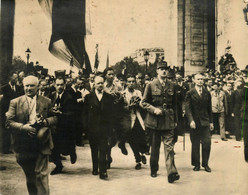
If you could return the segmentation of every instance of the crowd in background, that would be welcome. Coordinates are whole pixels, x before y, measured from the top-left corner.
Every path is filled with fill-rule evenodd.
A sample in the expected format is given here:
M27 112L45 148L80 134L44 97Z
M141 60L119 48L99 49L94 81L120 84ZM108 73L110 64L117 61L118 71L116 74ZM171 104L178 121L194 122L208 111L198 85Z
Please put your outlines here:
M220 134L221 139L225 141L230 138L230 135L234 135L237 141L241 141L241 128L242 130L240 119L242 112L241 108L244 95L243 89L245 85L245 79L247 79L247 66L245 70L238 70L222 74L216 71L208 70L202 73L204 77L204 87L211 93L212 101L212 108L214 123L214 129L213 134ZM70 74L66 75L64 71L56 71L55 76L47 75L39 75L39 90L38 94L51 98L51 93L57 90L54 88L56 76L61 75L65 78L66 84L66 90L73 98L76 103L82 107L75 106L77 114L77 131L77 145L83 145L81 138L87 138L86 133L84 130L79 117L82 113L82 109L85 96L93 89L95 73L93 72L86 76L81 74L73 78ZM8 109L10 100L25 94L22 81L25 76L24 70L20 72L12 74L7 84L1 87L1 129L3 137L2 152L7 153L11 152L10 142L11 143L9 132L4 131L5 113ZM193 75L188 75L184 77L179 73L170 70L166 78L176 84L178 100L179 122L177 129L177 134L181 135L189 130L189 127L185 113L184 99L187 91L194 87L194 84L192 80ZM126 89L127 76L122 74L115 75L113 69L109 68L113 73L110 77L112 83L115 87L114 91L120 94ZM146 85L154 79L146 75L142 75L142 73L137 73L135 76L135 87L143 95ZM108 87L106 85L104 89L108 91ZM105 79L108 80L108 75L105 75Z
M142 104L142 99L150 93L147 87L155 79L141 73L133 74L121 74L115 75L114 71L111 67L105 69L103 73L97 72L93 72L86 76L82 74L72 78L72 74L66 75L64 71L55 71L55 76L36 74L38 81L37 90L34 90L35 95L46 97L51 101L52 107L52 116L57 116L51 129L52 138L50 159L56 166L51 175L62 173L63 166L62 161L69 154L72 165L77 161L76 146L83 147L86 139L88 140L91 148L92 161L93 169L92 174L97 176L100 169L100 179L105 179L108 177L105 169L109 169L113 160L111 154L111 150L118 142L118 146L124 155L128 154L125 144L129 144L134 155L136 164L135 169L141 169L141 163L146 164L146 155L150 155L150 149L152 142L152 135L148 128L146 128L144 122L148 109L144 109L146 102ZM213 130L210 134L219 134L222 141L234 138L240 142L244 136L246 162L248 149L246 128L248 121L246 116L247 106L245 108L248 79L247 81L248 66L245 70L235 70L227 72L224 74L211 70L201 73L204 83L204 90L207 90L211 96L211 104L209 104L213 120ZM176 114L175 130L173 126L173 139L172 144L175 144L179 135L183 135L190 131L191 126L185 113L186 111L185 99L187 92L194 88L196 83L194 83L195 75L190 75L183 77L181 74L161 65L161 71L166 70L166 78L169 84L172 82L175 90L176 105L165 105L166 109L172 107ZM21 96L30 92L23 85L23 79L29 78L33 82L31 77L25 77L25 72L21 72L12 74L7 84L1 87L1 152L5 154L13 153L11 131L5 127L6 116L9 124L13 120L8 118L9 113L14 114L10 104L11 100ZM171 183L180 178L176 171L168 180ZM48 122L41 116L36 116L48 126ZM156 177L156 171L151 173L151 177ZM169 88L168 93L173 95L173 91ZM206 171L211 172L211 169L205 167ZM26 128L26 126L20 126L21 130Z

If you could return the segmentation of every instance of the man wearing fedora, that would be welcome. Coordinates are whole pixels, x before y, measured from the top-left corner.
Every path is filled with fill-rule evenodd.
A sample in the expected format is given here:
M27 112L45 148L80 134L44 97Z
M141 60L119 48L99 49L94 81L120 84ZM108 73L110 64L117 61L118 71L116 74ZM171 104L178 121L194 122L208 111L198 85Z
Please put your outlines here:
M177 115L177 98L175 86L172 82L167 79L168 69L167 62L163 61L164 62L158 62L157 67L157 78L148 84L145 89L142 102L143 107L147 110L147 114L145 120L145 126L152 134L151 152L150 163L151 173L151 177L157 177L157 172L159 168L159 164L158 163L159 159L161 139L162 138L164 145L166 164L167 173L168 177L168 182L172 183L180 178L175 165L174 160L174 144L173 140L174 136L174 130L177 125L178 116Z

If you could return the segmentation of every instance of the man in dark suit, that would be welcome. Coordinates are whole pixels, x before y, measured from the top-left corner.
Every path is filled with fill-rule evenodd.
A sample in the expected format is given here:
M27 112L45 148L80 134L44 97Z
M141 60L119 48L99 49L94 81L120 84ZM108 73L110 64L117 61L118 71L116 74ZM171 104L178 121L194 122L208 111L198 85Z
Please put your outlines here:
M54 144L54 148L52 152L52 159L55 165L56 165L55 169L51 172L51 175L57 174L62 172L63 166L61 161L60 154L66 155L70 155L70 159L72 164L74 164L75 163L77 158L76 154L75 143L75 128L73 118L74 120L74 104L75 106L73 99L69 93L65 91L65 81L62 77L58 77L55 81L55 85L56 91L52 93L51 98L53 107L53 111L56 115L58 118L58 123L56 127L56 130L52 133Z
M94 83L95 90L91 91L91 94L86 95L84 109L85 113L84 118L86 127L85 127L88 131L89 140L91 151L93 169L92 174L94 175L98 175L98 168L100 172L100 179L105 179L108 177L107 172L107 158L106 158L108 147L108 141L111 131L113 127L113 116L114 98L103 90L104 86L104 78L101 76L96 76Z
M236 141L241 141L241 131L242 127L240 111L242 107L243 95L243 81L241 80L237 80L236 82L237 88L233 93L233 111L232 116L234 116L234 129L235 133Z
M231 139L230 134L234 134L234 130L233 132L234 127L233 123L234 117L232 116L233 110L233 87L231 82L228 82L227 85L227 90L225 92L227 100L227 111L225 117L226 136L227 138Z
M200 143L202 143L202 165L207 172L212 172L208 164L210 153L211 143L211 139L210 130L213 130L212 108L211 105L211 96L209 92L203 87L203 76L200 74L196 74L193 80L196 86L189 91L188 91L186 95L185 105L186 113L191 129L190 136L192 144L191 158L191 162L194 167L194 171L200 171Z
M152 134L151 153L150 163L151 173L151 177L157 177L157 172L159 168L158 162L159 158L159 153L161 142L161 137L162 137L164 145L166 164L167 173L168 177L168 182L172 183L180 178L175 165L174 160L174 141L173 143L174 135L174 130L177 125L178 118L177 113L177 96L176 92L175 85L166 78L168 73L168 68L166 62L159 62L157 65L157 71L158 77L146 86L142 102L143 107L147 110L147 114L145 120L145 125L149 130Z
M50 98L51 92L50 93L50 88L49 88L47 83L46 80L41 80L39 85L39 89L38 94L46 97Z
M242 106L241 110L242 114L241 116L243 121L242 128L243 132L244 144L244 152L245 160L248 164L248 106L247 102L248 104L247 98L248 100L247 96L248 92L248 78L246 78L245 81L245 83L242 101ZM246 73L247 75L247 72Z
M71 86L67 88L67 90L66 91L72 96L74 104L74 114L75 118L74 123L75 127L75 131L76 145L78 146L82 146L82 126L81 117L83 106L82 95L80 91L80 87L82 86L83 82L83 80L79 77L78 77L74 79Z
M18 85L17 84L17 74L15 73L13 73L10 78L10 79L9 83L8 83L1 88L1 93L3 96L1 101L0 116L1 119L0 124L0 129L3 139L4 140L1 140L2 147L2 151L4 154L8 154L12 152L10 148L11 144L11 139L10 132L7 130L6 130L4 125L6 120L5 114L8 110L10 102L13 99L20 96L20 89Z
M26 176L27 187L29 194L39 194L37 195L45 194L49 194L48 177L48 158L51 151L53 145L50 128L49 127L57 123L57 118L51 115L50 110L52 105L51 100L45 97L37 95L38 85L38 78L33 76L29 76L23 79L25 95L19 97L15 99L11 100L8 112L6 114L7 119L6 124L7 128L11 130L13 137L13 144L14 150L16 154L17 163L21 166Z

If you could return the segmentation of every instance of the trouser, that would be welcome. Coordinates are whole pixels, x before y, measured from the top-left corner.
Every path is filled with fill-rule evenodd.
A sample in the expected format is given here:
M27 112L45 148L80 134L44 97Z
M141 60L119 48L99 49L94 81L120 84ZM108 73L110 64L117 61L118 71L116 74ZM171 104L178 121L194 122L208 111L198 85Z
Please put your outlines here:
M161 136L164 146L165 162L166 164L167 174L168 176L173 173L177 173L177 170L174 161L174 145L173 141L174 135L174 130L167 130L163 131L159 130L151 130L152 134L151 154L150 160L150 164L151 172L157 172L159 169L159 163L158 165L159 159L160 150L161 140Z
M16 158L17 162L22 168L25 174L26 178L26 182L28 191L30 195L49 195L48 173L49 172L48 165L48 155L39 154L38 156L34 156L30 157L24 156L17 154Z
M240 117L235 114L234 119L235 133L236 140L239 141L241 140L241 134L242 122Z
M192 145L191 156L191 162L193 166L200 166L200 142L202 145L202 166L204 167L208 165L209 157L210 157L211 143L210 127L208 126L205 127L201 126L195 129L191 129L190 136L191 141Z
M229 114L225 116L225 126L226 132L227 130L230 134L234 135L235 134L234 127L234 123L233 125L234 121L234 117L231 116L231 114Z
M244 145L244 149L245 161L248 162L248 121L246 120L244 120L243 131Z
M92 163L93 167L93 171L98 171L99 168L100 173L106 173L107 167L107 157L108 143L108 139L104 137L102 138L97 138L93 136L89 135L89 142L91 150Z
M213 113L213 118L215 118L214 129L216 129L214 130L219 129L220 133L221 140L222 139L226 139L225 128L225 116L224 112L220 112L222 113Z

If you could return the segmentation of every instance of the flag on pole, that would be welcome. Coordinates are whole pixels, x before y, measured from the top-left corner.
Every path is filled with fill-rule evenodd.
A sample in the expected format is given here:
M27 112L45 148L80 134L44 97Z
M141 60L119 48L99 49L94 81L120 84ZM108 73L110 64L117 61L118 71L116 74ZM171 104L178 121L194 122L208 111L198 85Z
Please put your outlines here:
M110 67L109 66L109 52L108 50L106 63L106 68Z
M51 18L52 22L52 33L49 46L49 51L56 57L66 61L70 62L72 55L74 59L72 64L81 69L85 63L87 73L91 73L91 66L88 59L87 61L86 59L88 55L85 46L85 35L90 34L88 28L85 24L90 24L85 17L90 15L86 13L88 7L90 6L86 5L88 0L52 0L38 0L41 6L47 15Z
M94 67L96 72L98 69L99 64L98 51L98 44L96 44L96 51L95 58L95 62Z

